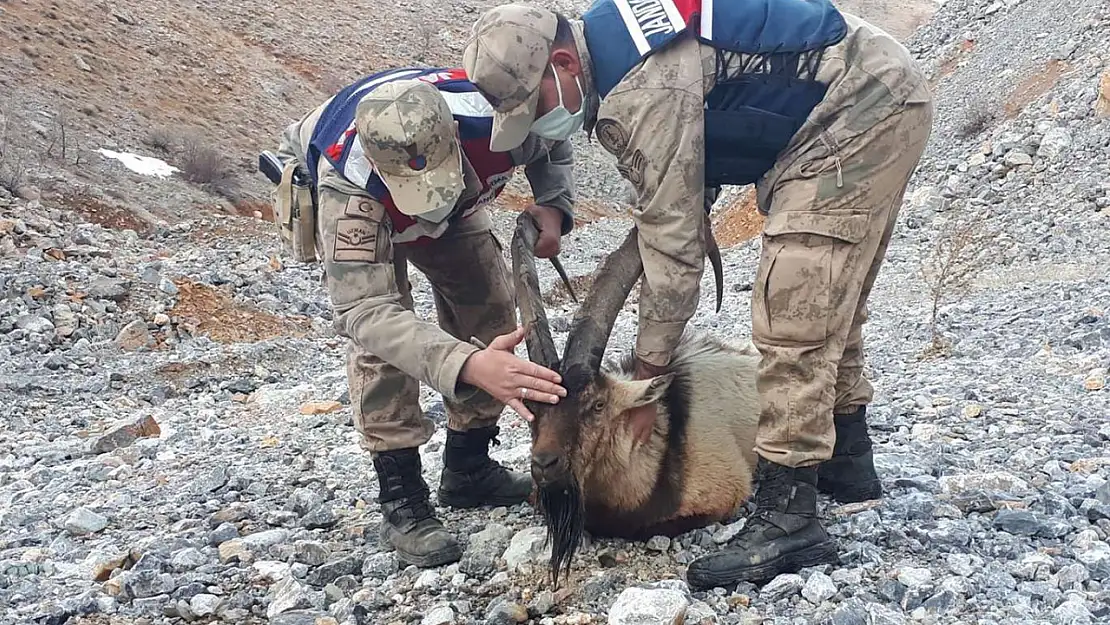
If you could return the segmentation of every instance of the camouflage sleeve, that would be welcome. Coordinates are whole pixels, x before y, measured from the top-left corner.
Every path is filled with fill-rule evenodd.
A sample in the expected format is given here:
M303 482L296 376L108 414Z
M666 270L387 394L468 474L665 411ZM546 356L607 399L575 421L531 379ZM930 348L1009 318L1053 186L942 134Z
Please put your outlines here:
M325 186L320 189L320 224L329 297L334 308L334 325L337 333L352 340L364 349L432 388L451 401L462 401L479 390L475 387L461 383L458 378L465 360L479 348L454 337L435 324L423 321L408 307L397 285L394 257L384 206L365 196L347 195Z
M533 156L526 161L525 174L531 186L536 204L554 207L563 212L562 235L566 235L573 229L574 219L573 207L574 203L574 194L573 153L570 141L557 141L549 149L545 149L542 141L534 135L530 135L525 143L525 153L531 152Z
M276 155L282 160L283 166L292 160L304 160L305 151L301 141L301 133L302 119L288 125L281 134Z
M595 128L599 143L618 159L617 169L633 185L635 202L632 214L639 231L639 245L644 267L639 309L639 330L635 350L638 357L651 365L664 366L698 305L704 261L704 242L702 236L704 193L703 73L697 41L690 39L654 55L626 76L601 103Z

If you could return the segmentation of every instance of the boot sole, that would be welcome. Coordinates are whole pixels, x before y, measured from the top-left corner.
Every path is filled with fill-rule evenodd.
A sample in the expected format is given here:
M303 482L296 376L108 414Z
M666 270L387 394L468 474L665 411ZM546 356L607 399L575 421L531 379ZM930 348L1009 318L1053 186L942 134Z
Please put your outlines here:
M486 506L504 506L508 507L522 503L528 500L528 495L512 497L479 497L471 495L450 493L438 490L437 495L438 502L443 506L458 509L471 509Z
M779 574L795 572L803 568L825 564L833 564L839 562L838 546L835 541L829 540L792 553L786 554L776 559L760 565L736 568L721 572L712 572L687 569L687 582L693 588L701 590L731 585L740 582L754 583L771 580Z
M819 492L829 496L840 504L855 503L882 498L883 494L881 484L878 480L872 480L861 484L854 484L850 487L843 487L835 483L819 481L817 487Z
M410 554L394 549L398 561L421 568L434 568L447 565L461 560L462 554L461 548L456 548L437 552L420 556Z

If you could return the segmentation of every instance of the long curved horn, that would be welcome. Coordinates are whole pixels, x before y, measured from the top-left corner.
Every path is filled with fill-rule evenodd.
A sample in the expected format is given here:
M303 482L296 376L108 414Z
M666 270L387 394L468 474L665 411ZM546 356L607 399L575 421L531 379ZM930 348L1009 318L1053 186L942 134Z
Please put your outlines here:
M722 303L723 293L723 265L719 248L714 236L711 223L707 215L704 222L704 233L707 257L708 255L714 272L716 292L716 308L715 312L720 312Z
M560 278L568 292L572 300L576 303L578 303L578 299L567 274L558 257L552 256L550 261Z
M520 311L522 325L529 329L525 338L527 350L531 361L553 370L557 369L560 359L550 333L550 328L541 297L533 249L539 234L538 226L530 213L520 212L510 247L517 304ZM569 280L565 280L569 291ZM565 277L565 272L561 272L561 277Z
M597 372L616 318L643 270L642 260L639 253L637 228L633 227L620 247L608 256L596 272L597 277L574 318L564 351L563 366L564 373L569 372L573 365L584 366L588 372ZM706 217L703 228L706 250L714 271L716 290L716 312L720 311L723 295L723 266L718 245L713 234L710 222Z
M604 351L616 318L628 297L632 288L642 273L643 267L638 245L638 230L633 226L620 246L605 259L596 271L596 277L585 299L575 314L564 352L563 367L564 379L575 368L584 368L583 373L596 373L599 369Z

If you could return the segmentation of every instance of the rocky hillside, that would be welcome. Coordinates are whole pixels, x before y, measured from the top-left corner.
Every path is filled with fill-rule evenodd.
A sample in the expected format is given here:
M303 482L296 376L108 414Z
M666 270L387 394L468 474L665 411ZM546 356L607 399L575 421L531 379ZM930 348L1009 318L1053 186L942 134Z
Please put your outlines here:
M1110 275L1110 6L1103 0L947 0L927 22L931 7L890 2L859 7L904 40L932 75L939 102L936 127L872 298L867 334L870 374L878 390L871 420L886 497L876 504L841 507L822 502L822 514L842 545L843 564L782 576L769 584L691 593L681 576L690 559L721 546L742 527L743 517L667 541L594 541L575 561L569 585L556 591L544 579L541 521L530 506L462 513L439 511L468 548L462 562L435 571L401 567L377 542L376 479L352 427L343 363L319 269L282 258L268 223L254 217L266 190L253 170L254 151L269 146L281 126L363 68L408 59L450 64L471 17L486 6L456 2L435 13L365 2L331 5L77 3L8 0L0 12L0 398L0 622L64 625L180 623L367 624L706 624L1097 623L1110 621L1110 392ZM717 229L740 232L724 253L727 293L721 314L712 314L712 277L703 280L704 305L692 324L724 337L749 335L751 279L760 251L749 222L722 220ZM611 215L581 226L564 241L567 268L584 286L602 254L616 245L630 223ZM582 191L604 216L621 186L603 155L582 144ZM527 467L528 437L523 421L508 411L496 456L519 470ZM139 175L99 149L161 157L183 171L167 177ZM573 308L541 264L559 346ZM636 297L631 299L613 331L613 350L632 344ZM443 429L423 450L426 479L437 486ZM413 271L417 313L434 316L428 285ZM498 235L507 242L514 213L497 212ZM426 390L421 402L442 425L436 397Z

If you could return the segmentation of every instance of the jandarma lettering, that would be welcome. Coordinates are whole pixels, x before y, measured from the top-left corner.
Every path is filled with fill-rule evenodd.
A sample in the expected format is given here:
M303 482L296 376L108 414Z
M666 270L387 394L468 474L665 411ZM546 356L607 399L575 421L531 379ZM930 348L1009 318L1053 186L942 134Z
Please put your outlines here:
M645 37L660 34L673 33L674 29L669 19L666 11L661 0L627 0L637 22Z

